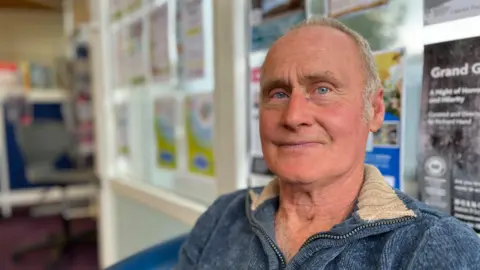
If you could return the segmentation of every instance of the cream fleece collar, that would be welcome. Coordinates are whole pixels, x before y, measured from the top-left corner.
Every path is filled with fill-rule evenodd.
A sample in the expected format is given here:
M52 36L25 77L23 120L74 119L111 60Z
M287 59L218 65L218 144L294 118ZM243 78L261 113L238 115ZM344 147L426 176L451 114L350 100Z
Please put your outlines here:
M407 208L405 204L398 196L394 190L384 179L382 175L376 167L369 165L365 165L364 182L359 194L358 198L356 214L364 221L373 221L387 219L392 219L410 216L415 217L416 215L413 210ZM274 178L263 190L259 195L252 190L250 190L250 195L252 203L251 206L252 212L256 209L264 202L279 195L278 179Z

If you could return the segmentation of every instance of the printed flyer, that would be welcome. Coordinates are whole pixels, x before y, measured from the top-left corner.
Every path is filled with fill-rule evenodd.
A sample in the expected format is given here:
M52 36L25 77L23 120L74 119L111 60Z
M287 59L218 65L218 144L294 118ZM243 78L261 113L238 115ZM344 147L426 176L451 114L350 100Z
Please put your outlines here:
M362 11L382 5L387 3L387 0L353 0L355 1L349 0L325 0L326 12L328 17L339 17L344 15L351 14L357 12Z
M155 129L157 153L157 163L159 168L173 169L177 169L177 158L176 135L175 131L178 117L177 112L177 102L175 98L167 98L158 98L155 102L155 121L154 125Z
M424 50L424 64L420 126L419 127L419 142L418 171L421 193L421 199L428 204L444 211L467 223L471 227L480 233L480 142L479 138L480 122L480 37L471 38L427 45Z
M204 23L203 10L204 0L182 0L180 3L181 33L181 51L183 63L181 77L186 80L192 80L202 78L205 76L205 57L204 34Z
M127 42L126 38L125 31L121 29L114 33L114 40L115 46L114 59L115 65L114 82L115 86L123 86L128 83L126 79L128 76L126 67L127 53Z
M127 68L128 66L129 83L133 85L143 84L145 81L145 72L144 59L143 50L144 52L143 43L144 25L142 19L138 19L129 26L128 38L129 36L128 43L127 51L128 57L128 61Z
M188 167L190 172L210 176L214 176L214 165L213 142L214 123L213 100L213 96L212 92L207 94L197 94L188 96L186 100L186 110L187 108L186 117L187 145L188 151Z
M183 47L182 24L182 20L181 19L182 15L181 8L183 1L184 0L177 0L176 4L175 13L175 26L177 57L177 66L175 72L179 77L183 77L184 71L183 65L184 67Z
M464 0L424 0L424 25L428 25L440 23L480 15L480 1Z
M124 11L123 10L124 6L123 5L125 0L110 0L110 8L111 12L110 17L112 21L114 21L119 20L122 16Z
M125 14L132 13L136 11L141 8L143 4L143 0L121 0L123 1L123 5L125 10L124 12Z
M129 106L127 103L123 103L116 105L116 111L117 145L117 151L120 156L130 156L129 135Z
M404 71L403 68L403 61L404 49L395 50L375 53L375 61L377 65L378 72L384 91L385 112L384 125L376 132L371 134L369 146L367 148L365 162L376 166L381 172L392 187L399 189L401 188L400 158L401 124L402 111L401 113Z
M284 0L280 1L262 0L252 0L250 16L252 41L251 42L251 51L256 51L269 48L274 42L292 27L306 19L305 0Z
M151 52L150 50L151 58L151 70L153 78L156 82L168 80L171 72L169 54L169 38L168 31L169 27L168 24L169 20L168 11L168 2L155 8L150 15L150 34L151 42L150 40Z

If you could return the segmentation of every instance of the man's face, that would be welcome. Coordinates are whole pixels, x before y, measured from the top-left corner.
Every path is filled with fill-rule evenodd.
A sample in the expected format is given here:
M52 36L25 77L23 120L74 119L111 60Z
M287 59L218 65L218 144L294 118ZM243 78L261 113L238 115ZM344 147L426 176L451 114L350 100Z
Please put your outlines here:
M267 55L263 68L261 83L260 132L264 157L269 168L284 181L308 184L318 181L324 182L346 173L358 166L363 166L367 138L369 130L374 131L380 127L383 120L383 91L378 91L373 97L373 118L367 122L363 119L364 115L363 93L365 86L366 74L359 50L352 38L338 30L322 26L307 26L288 33L274 44Z

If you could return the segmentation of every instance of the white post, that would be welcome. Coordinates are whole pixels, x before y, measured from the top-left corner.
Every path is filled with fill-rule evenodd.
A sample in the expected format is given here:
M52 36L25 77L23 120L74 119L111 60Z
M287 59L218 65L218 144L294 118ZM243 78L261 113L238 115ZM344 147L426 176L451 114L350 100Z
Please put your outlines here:
M217 189L220 195L241 188L246 188L248 181L247 130L247 111L248 77L247 58L249 45L249 23L247 9L249 5L246 0L213 0L214 32L214 68L215 84L214 99L215 121L215 154Z
M111 72L108 70L111 59L110 34L109 26L110 14L109 0L92 0L90 3L90 10L96 10L95 16L91 18L89 41L92 61L93 89L93 95L95 119L95 143L96 147L95 154L95 171L100 180L101 190L100 188L98 211L99 250L100 266L103 269L117 261L116 231L116 214L114 198L109 183L111 171L113 165L112 150L109 138L112 138L113 128L112 118L108 105L107 98L111 92Z

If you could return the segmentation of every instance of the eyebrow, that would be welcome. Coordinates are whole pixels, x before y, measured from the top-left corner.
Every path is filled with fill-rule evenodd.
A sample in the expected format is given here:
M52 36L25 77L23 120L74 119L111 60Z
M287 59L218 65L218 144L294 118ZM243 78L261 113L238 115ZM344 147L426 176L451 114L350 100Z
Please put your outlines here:
M261 86L261 92L262 94L266 94L270 90L279 88L284 90L286 91L290 91L291 85L289 82L289 81L282 79L275 79L273 80L269 80L263 83L262 81Z
M333 73L329 71L324 71L326 72L313 73L301 76L300 81L303 84L312 84L320 82L327 82L331 84L335 87L338 88L343 86L343 84ZM287 91L291 91L291 84L288 80L282 79L275 79L271 80L266 80L265 82L261 82L261 93L264 94L269 91L273 89L279 88Z
M343 86L343 84L333 73L329 71L324 71L326 72L314 73L303 76L300 80L302 84L310 84L320 82L327 82L338 88Z

